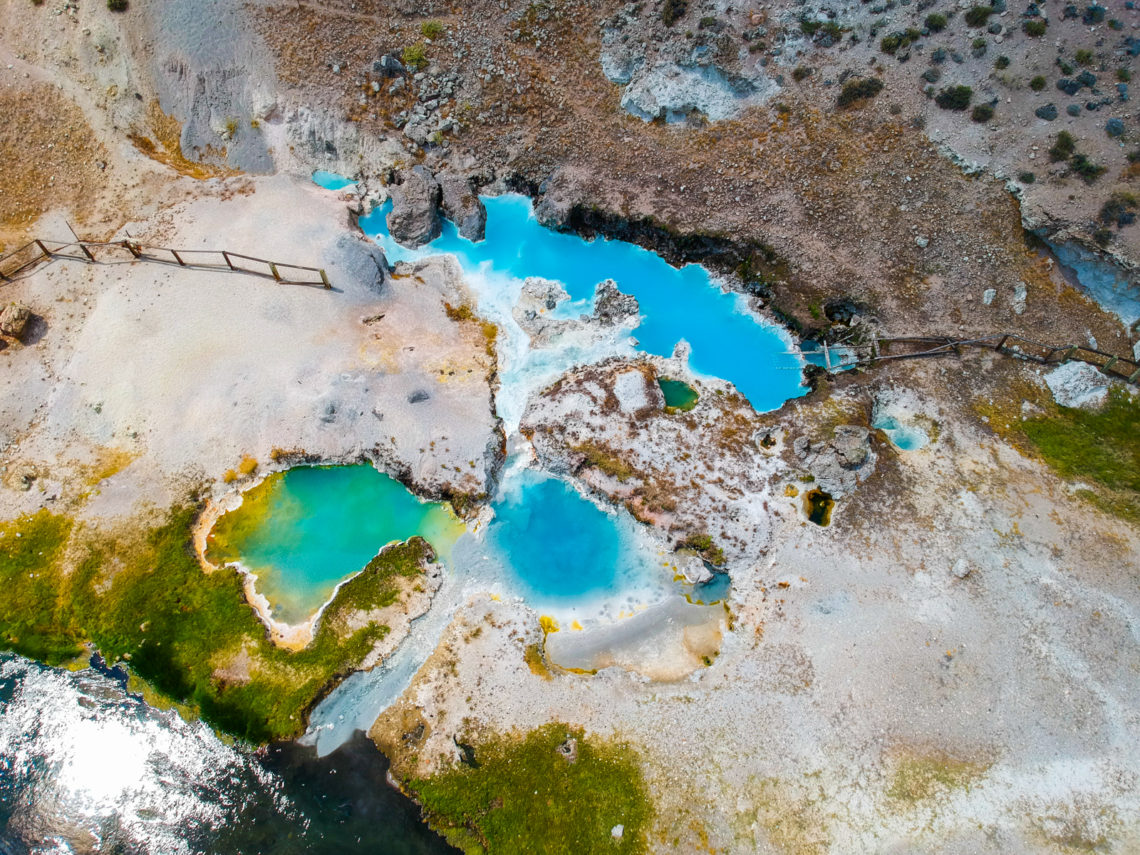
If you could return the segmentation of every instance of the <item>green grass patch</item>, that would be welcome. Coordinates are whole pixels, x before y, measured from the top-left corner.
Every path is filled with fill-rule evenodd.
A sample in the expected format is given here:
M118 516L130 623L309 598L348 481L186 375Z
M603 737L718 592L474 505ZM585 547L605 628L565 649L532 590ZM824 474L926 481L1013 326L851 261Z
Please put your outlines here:
M1100 411L1062 407L1050 415L1025 421L1022 429L1046 461L1060 474L1068 478L1090 479L1106 487L1140 493L1140 400L1118 390L1112 393Z
M360 575L342 587L328 608L311 644L298 652L285 651L269 642L265 628L245 599L241 577L230 569L204 573L194 553L190 535L199 507L192 503L172 509L162 524L133 537L74 531L68 519L44 512L5 525L0 545L0 646L55 664L78 653L83 642L91 642L110 663L121 661L163 698L194 709L215 729L256 744L291 737L303 731L307 711L333 681L355 669L389 628L373 621L348 631L348 615L392 602L397 576L410 575L432 556L430 547L418 538L385 549ZM68 573L61 558L69 531L75 568Z
M0 525L0 646L51 665L58 665L80 655L82 640L68 613L64 596L64 580L59 565L59 558L72 529L72 522L66 518L43 510Z
M636 754L628 745L587 738L582 730L553 722L522 736L501 734L476 745L470 762L453 766L427 778L406 781L423 807L426 819L452 843L468 853L532 853L536 855L559 853L639 853L647 851L647 828L653 813ZM559 750L570 739L576 740L577 759L570 760ZM613 827L623 825L621 838L611 836Z

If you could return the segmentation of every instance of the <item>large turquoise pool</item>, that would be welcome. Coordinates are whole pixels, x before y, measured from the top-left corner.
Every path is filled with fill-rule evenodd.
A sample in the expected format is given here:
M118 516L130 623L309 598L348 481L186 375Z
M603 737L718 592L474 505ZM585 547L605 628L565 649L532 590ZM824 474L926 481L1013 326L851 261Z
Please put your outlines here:
M758 411L774 410L790 398L803 394L800 357L790 352L790 338L777 326L759 320L747 310L743 296L722 291L705 268L693 263L676 269L655 253L626 242L601 238L591 240L545 228L536 220L530 200L518 194L483 198L487 211L486 239L476 244L460 236L454 224L444 221L442 235L426 247L410 251L390 237L386 222L390 201L359 221L362 229L382 246L391 263L432 254L453 253L467 273L493 273L520 281L531 275L562 282L573 301L588 303L598 282L612 278L621 290L638 298L642 319L634 332L639 350L668 358L682 339L691 346L690 366L697 374L730 380Z

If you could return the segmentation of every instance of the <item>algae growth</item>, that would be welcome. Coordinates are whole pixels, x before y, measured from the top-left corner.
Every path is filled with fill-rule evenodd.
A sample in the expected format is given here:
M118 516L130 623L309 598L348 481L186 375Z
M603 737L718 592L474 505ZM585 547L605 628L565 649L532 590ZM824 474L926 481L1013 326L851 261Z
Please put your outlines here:
M0 647L53 664L74 659L92 645L109 663L122 662L162 697L193 708L215 729L256 744L295 736L303 730L307 711L333 681L356 668L390 629L367 617L360 628L350 629L349 615L390 604L397 595L398 578L417 574L434 556L430 546L419 537L387 547L356 577L341 587L305 650L290 652L274 646L245 598L241 575L228 571L204 573L192 548L191 531L200 509L193 503L172 508L164 521L139 535L94 533L73 524L68 518L43 511L0 525Z
M585 736L584 730L553 722L524 735L496 735L465 752L465 761L427 778L415 778L405 782L423 806L426 819L452 843L468 853L638 853L646 851L646 831L653 812L635 751L626 745Z

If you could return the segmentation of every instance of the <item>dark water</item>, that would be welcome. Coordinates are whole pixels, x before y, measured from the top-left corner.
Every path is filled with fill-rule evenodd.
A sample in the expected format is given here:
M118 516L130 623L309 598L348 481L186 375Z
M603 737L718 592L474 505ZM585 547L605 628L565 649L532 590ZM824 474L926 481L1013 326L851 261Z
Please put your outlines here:
M317 759L315 751L289 742L253 752L226 745L201 723L187 723L173 712L156 710L126 692L116 674L95 670L74 673L46 668L19 657L0 654L0 855L95 852L137 855L291 855L295 853L374 853L378 855L414 855L455 852L420 822L418 808L386 783L386 760L362 734L325 758Z

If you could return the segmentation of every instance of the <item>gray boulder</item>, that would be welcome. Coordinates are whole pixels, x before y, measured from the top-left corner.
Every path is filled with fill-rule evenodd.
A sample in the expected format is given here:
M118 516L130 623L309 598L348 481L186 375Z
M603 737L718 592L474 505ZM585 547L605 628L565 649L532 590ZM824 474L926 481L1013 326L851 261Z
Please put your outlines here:
M448 173L439 178L442 195L442 210L445 216L457 225L460 235L472 241L484 240L487 215L485 207L479 198L471 180L464 176Z
M392 190L393 208L386 218L391 236L402 245L414 248L427 244L441 234L439 207L442 195L441 187L427 167L417 165L409 172L404 173L404 181Z
M797 437L793 443L793 450L796 456L814 477L816 485L835 499L839 499L855 490L858 485L873 473L877 459L871 447L870 433L865 427L854 425L842 425L835 428L831 440L823 443L814 443L806 436Z
M375 73L379 73L387 77L395 77L405 74L405 68L401 62L394 55L388 54L384 54L379 60L374 62L372 68Z
M619 324L629 318L639 316L639 305L636 297L620 292L613 279L607 279L597 285L595 293L594 316L603 323L611 326Z
M32 318L32 311L25 304L13 302L6 306L0 314L0 333L18 338L23 336Z

